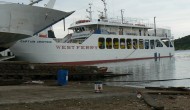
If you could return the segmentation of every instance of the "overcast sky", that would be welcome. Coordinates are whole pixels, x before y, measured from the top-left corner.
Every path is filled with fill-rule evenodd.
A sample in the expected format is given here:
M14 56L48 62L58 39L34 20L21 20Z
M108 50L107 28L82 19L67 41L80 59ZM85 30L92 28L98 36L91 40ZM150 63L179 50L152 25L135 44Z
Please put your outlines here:
M107 4L108 12L108 17L112 18L115 17L119 17L121 16L120 12L121 8L125 10L124 15L126 17L131 17L149 19L152 24L153 20L156 15L156 21L158 26L165 26L170 27L175 38L183 37L187 35L190 35L190 0L106 0ZM102 11L103 9L103 5L101 0L57 0L54 9L56 9L64 11L73 11L75 10L76 12L66 19L66 28L68 28L71 23L75 21L80 19L84 19L87 15L86 10L89 7L88 4L91 3L93 4L92 8L93 12L93 19L97 19L98 15L98 11ZM56 31L56 37L63 37L69 32L63 30L63 22L61 22L53 26L55 33ZM31 1L29 0L5 0L9 2L19 3L23 3L27 4ZM44 1L36 5L43 6L50 0L44 0Z

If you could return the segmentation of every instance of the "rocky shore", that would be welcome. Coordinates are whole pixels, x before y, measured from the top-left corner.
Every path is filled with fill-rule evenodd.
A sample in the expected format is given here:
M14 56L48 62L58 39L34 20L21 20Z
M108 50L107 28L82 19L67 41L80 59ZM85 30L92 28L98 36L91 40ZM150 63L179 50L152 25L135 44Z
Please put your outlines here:
M184 91L185 94L181 94L180 95L181 91L154 90L141 89L137 88L127 87L115 87L103 85L103 89L102 93L94 93L94 83L87 83L71 82L65 86L58 86L53 84L47 83L42 84L38 85L29 85L27 84L15 86L0 86L0 110L150 110L154 109L175 110L189 110L190 106L190 100L189 91ZM153 105L163 106L165 108L155 108L150 105L146 102L148 100L143 98L144 94L145 94L152 98L149 101L153 102ZM136 98L139 93L143 96L140 98ZM175 94L169 94L171 93L177 93ZM180 92L178 93L175 92Z

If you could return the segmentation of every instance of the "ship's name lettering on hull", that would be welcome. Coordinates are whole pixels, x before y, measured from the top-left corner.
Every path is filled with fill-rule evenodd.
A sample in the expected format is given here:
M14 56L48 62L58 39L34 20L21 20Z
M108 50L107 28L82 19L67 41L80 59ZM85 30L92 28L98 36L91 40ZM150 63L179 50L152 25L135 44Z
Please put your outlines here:
M29 40L20 40L21 43L45 43L43 44L48 43L52 43L52 41L41 41Z
M98 47L96 46L68 46L56 45L56 49L62 50L61 49L65 50L78 49L90 50L94 49L98 49Z

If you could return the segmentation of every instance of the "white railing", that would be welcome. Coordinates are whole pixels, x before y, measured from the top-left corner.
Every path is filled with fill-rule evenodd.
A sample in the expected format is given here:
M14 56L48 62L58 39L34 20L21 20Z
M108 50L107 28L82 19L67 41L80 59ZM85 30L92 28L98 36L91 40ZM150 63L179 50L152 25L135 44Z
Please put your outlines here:
M88 20L80 20L76 21L70 25L73 26L80 24L87 23L108 23L115 24L119 25L117 24L131 26L135 26L148 27L153 28L154 26L154 24L149 23L149 21L144 19L136 18L128 18L130 17L123 19L123 22L122 19L117 18L103 19L94 19L90 21Z

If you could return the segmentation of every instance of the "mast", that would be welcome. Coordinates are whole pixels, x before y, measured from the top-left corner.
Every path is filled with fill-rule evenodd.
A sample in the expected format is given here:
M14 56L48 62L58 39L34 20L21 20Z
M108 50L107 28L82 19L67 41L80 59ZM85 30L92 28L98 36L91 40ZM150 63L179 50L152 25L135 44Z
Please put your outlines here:
M103 4L104 2L104 7L105 19L107 19L107 10L106 5L107 5L105 0L102 0Z
M89 11L87 8L86 11L87 12L89 13L89 16L87 16L91 22L92 20L92 5L93 4L89 3Z
M155 37L157 35L156 30L156 17L154 17L154 27Z
M124 13L124 9L121 9L121 13L122 25L124 22L124 16L123 18Z
M29 0L32 2L28 5L33 5L42 1L44 0L39 0L33 1L35 0Z

